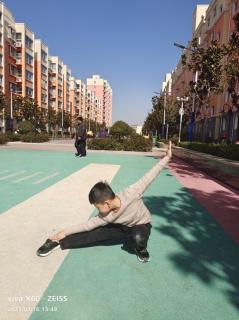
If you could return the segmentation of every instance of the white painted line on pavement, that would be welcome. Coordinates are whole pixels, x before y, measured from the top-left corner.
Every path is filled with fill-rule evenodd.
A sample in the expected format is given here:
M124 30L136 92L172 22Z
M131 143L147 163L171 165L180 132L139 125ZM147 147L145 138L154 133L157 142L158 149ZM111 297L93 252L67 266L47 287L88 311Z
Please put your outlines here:
M106 180L110 183L113 178L119 169L118 165L91 164L69 176L14 207L8 210L0 215L0 254L1 258L0 269L0 282L1 286L0 295L0 300L1 320L28 320L32 310L38 303L35 298L42 296L48 286L64 260L69 250L57 250L45 258L36 256L36 251L55 230L60 230L65 227L86 221L92 213L93 207L88 200L88 194L93 185L99 181ZM8 311L8 309L20 308L24 311ZM25 297L33 297L30 302Z
M9 178L14 177L18 175L20 175L26 172L27 171L20 171L22 172L13 173L6 176L0 178L1 182L3 180L5 180Z
M46 181L51 178L56 176L60 174L56 172L57 173L52 174L41 179L33 183L34 184L39 184Z
M30 175L24 177L17 180L13 181L13 183L18 183L31 178L38 175L42 173L43 172L38 172L34 173Z

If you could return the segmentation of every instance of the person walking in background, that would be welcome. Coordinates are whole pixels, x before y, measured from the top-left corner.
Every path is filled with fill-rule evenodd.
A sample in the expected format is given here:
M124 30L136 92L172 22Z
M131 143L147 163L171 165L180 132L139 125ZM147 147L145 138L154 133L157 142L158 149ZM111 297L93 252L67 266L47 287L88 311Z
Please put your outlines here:
M79 116L78 118L77 116L77 121L75 138L75 147L77 151L75 154L76 157L85 157L86 155L86 140L87 136L86 127L81 116Z

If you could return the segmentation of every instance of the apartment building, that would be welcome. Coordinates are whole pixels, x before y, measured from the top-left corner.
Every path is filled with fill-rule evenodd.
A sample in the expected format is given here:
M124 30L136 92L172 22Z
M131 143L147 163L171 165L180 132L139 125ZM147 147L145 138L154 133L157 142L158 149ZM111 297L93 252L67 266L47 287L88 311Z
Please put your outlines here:
M92 78L88 78L87 81L87 89L93 92L94 92L98 99L102 100L102 106L101 123L105 123L106 127L110 127L112 124L112 89L110 85L107 80L102 79L99 75L93 75Z
M48 108L48 94L49 96L48 89L49 85L48 80L48 68L49 50L47 46L40 39L36 39L35 42L35 98L40 108L46 112L47 112Z
M73 116L80 115L84 118L96 121L100 123L105 122L108 127L112 124L112 90L107 80L102 79L97 74L93 78L87 79L87 85L83 81L72 76L70 68L63 63L58 56L51 56L47 45L40 39L36 39L33 31L24 23L20 23L16 22L13 15L4 4L0 0L0 90L9 98L13 95L18 95L35 99L40 109L46 113L51 107L57 112L63 110ZM3 128L4 122L0 118L0 128Z
M239 139L238 128L238 111L236 107L232 105L231 99L226 86L221 94L215 94L210 96L210 102L209 106L205 105L199 105L195 104L195 113L196 121L194 133L194 138L201 140L217 140L226 139L232 141L236 141ZM234 28L233 18L239 11L239 0L212 0L210 5L197 5L193 14L193 18L192 39L197 37L200 46L207 48L213 40L217 40L219 44L223 45L228 43L231 34ZM184 95L190 80L197 81L197 73L194 74L182 65L181 59L172 74L172 96L174 97ZM189 56L190 51L185 49L183 53ZM190 47L190 43L189 41L188 47Z
M11 12L5 7L4 3L1 2L0 5L0 88L3 93L8 97L10 97L10 91L17 92L17 76L16 53L16 35L15 20Z
M67 67L69 66L63 65L63 105L64 111L71 114L72 113L70 101L70 88L71 70Z
M34 51L35 50L34 46L35 36L33 32L23 23L15 23L16 31L16 55L17 75L16 79L17 85L17 93L25 97L35 98L34 91L35 73L34 75L35 65L34 60L35 56Z
M49 106L57 112L62 111L63 105L63 63L58 56L49 56L49 62L48 66L49 70L49 97L48 102Z
M162 94L166 94L167 96L171 96L172 90L172 73L167 73L165 76L163 83L162 81L161 91L160 89L161 93Z

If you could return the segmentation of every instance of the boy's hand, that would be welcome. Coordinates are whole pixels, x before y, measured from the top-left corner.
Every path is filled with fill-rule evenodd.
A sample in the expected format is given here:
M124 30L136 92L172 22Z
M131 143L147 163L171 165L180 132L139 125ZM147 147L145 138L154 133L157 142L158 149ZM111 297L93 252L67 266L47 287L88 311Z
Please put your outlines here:
M172 145L171 141L169 141L168 150L166 151L166 155L170 157L171 159L172 155Z
M51 240L57 240L57 241L61 240L66 237L66 235L64 231L61 231L55 234L50 237Z

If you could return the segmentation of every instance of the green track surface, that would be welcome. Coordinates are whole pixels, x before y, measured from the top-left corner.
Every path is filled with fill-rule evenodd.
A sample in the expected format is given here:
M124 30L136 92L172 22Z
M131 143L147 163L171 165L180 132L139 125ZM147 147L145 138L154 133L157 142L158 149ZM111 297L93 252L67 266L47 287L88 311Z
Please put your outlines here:
M152 212L153 222L152 233L149 242L149 249L151 256L151 262L146 264L139 263L134 255L121 250L120 245L103 247L103 246L71 250L46 290L38 306L39 310L32 313L30 320L137 320L145 319L158 320L239 320L239 302L238 298L239 280L238 270L239 260L239 249L211 216L175 178L165 169L145 193L144 201ZM60 172L60 176L54 180L34 189L28 185L29 181L21 185L21 189L12 191L10 182L0 183L1 201L0 209L2 213L7 209L26 199L59 180L90 163L120 164L120 169L112 183L113 189L118 192L141 177L157 160L150 157L126 156L106 154L91 154L85 159L76 159L68 152L1 150L0 155L0 171L10 167L15 170L24 170L25 167L32 171ZM48 296L67 296L67 302L48 302Z

